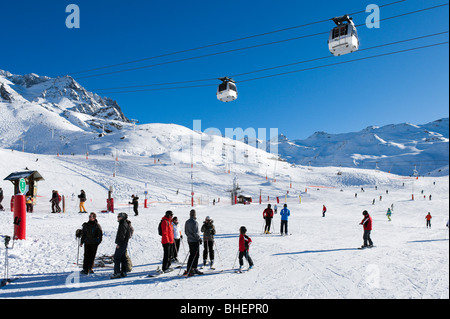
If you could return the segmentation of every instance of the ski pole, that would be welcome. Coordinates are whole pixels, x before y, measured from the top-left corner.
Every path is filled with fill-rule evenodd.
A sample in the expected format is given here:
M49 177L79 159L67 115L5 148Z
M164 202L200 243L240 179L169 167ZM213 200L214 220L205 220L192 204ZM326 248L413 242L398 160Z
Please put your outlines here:
M186 278L188 277L191 271L193 266L194 260L196 258L197 254L199 254L200 247L200 243L195 254L192 260L191 264L187 273L187 277Z
M235 264L239 253L239 249L238 248L237 252L234 262L232 269L234 269L235 268Z
M219 251L215 240L214 243L218 256L221 263L222 265L222 259L221 259Z
M189 255L189 253L188 253L183 261L182 265L181 264L180 270L178 274L179 277L182 270L182 267L183 267Z

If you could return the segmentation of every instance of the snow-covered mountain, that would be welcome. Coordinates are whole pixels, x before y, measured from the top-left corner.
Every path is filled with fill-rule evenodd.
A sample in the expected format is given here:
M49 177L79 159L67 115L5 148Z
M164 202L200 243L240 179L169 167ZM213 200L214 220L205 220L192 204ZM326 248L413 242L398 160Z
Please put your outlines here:
M273 144L277 144L279 153L281 157L292 163L304 165L318 166L355 167L380 170L402 175L412 175L415 168L418 174L448 175L449 151L449 118L444 118L433 122L421 125L407 123L387 125L382 127L371 126L358 132L354 132L342 134L330 134L323 132L317 132L306 139L290 141L286 136L280 135L269 142Z
M129 121L115 101L87 91L72 78L68 76L53 78L34 74L16 75L0 70L0 148L10 148L34 153L49 154L83 154L87 152L97 154L120 153L153 157L190 162L190 145L192 136L197 136L201 143L200 152L195 152L193 160L197 163L200 159L214 166L220 165L226 166L236 160L249 158L256 162L261 162L262 170L266 170L269 162L273 163L274 155L244 144L249 143L247 138L235 141L219 136L212 136L199 132L194 132L188 128L172 124L149 124L135 125ZM371 126L361 131L342 134L315 133L307 139L290 141L286 136L281 135L269 141L257 141L258 148L266 148L268 152L277 148L280 157L291 164L329 167L327 166L375 169L402 175L411 175L416 170L419 175L448 176L449 149L449 119L445 118L423 125L417 125L406 123L389 125L381 127ZM201 156L205 151L217 153L212 156ZM233 153L228 151L234 147Z

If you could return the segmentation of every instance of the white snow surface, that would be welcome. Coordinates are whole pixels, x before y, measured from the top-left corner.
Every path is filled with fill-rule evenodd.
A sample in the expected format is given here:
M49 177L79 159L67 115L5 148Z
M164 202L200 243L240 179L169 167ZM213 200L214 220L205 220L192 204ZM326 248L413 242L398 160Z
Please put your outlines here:
M449 176L411 178L370 170L342 167L338 176L336 167L309 168L278 162L276 183L271 178L274 168L268 166L275 161L260 157L261 164L232 164L230 174L210 158L194 165L195 207L200 227L207 214L213 219L216 229L216 268L224 271L188 278L178 277L179 270L154 278L144 278L150 271L161 265L163 252L156 226L169 208L179 219L183 229L190 212L191 165L174 165L165 158L159 163L145 156L120 154L116 177L111 176L115 161L111 155L77 156L43 155L0 149L0 186L5 190L4 211L0 213L0 235L13 235L13 214L9 209L9 199L13 190L11 182L3 180L9 173L27 168L38 171L46 180L38 183L38 197L34 212L26 215L27 239L16 241L13 249L9 249L9 273L16 281L0 289L0 298L84 298L88 299L131 298L233 299L252 298L262 299L335 298L407 298L420 299L449 298L449 232L445 225L449 217ZM126 278L111 280L112 268L97 268L92 276L79 275L79 268L75 265L78 247L75 232L88 218L87 214L79 214L76 197L83 188L87 194L86 208L97 213L104 235L96 255L114 254L117 225L116 214L99 212L106 208L107 189L113 185L117 212L127 212L135 230L128 249L135 268ZM274 205L276 196L280 197L279 212L288 189L287 203L290 210L289 231L292 236L279 236L280 215L274 217L274 234L262 235L262 213L268 202ZM238 247L238 230L244 224L253 242L250 252L256 267L247 273L237 274L232 271ZM231 186L234 175L238 177L239 184L244 192L253 196L253 205L231 205L227 191ZM360 223L362 210L368 210L373 218L372 238L376 248L361 250L363 229ZM52 189L57 189L66 199L66 213L51 214L49 201ZM135 217L127 204L132 193L140 196L140 215ZM149 193L150 208L142 207L146 182ZM184 261L188 246L184 235L179 258ZM0 245L0 272L4 271L5 247ZM425 227L425 216L430 211L433 217L431 230ZM391 223L384 215L392 203L394 207ZM324 203L327 207L326 217L321 217ZM212 206L212 200L220 197L220 203ZM261 191L264 204L257 203ZM80 263L84 253L80 248ZM288 175L293 180L290 188ZM414 191L415 201L410 199Z

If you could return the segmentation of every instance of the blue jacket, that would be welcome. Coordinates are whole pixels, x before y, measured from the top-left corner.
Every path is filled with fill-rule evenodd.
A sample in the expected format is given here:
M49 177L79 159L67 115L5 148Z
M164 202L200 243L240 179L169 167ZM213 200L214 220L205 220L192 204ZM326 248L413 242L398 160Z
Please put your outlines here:
M290 216L290 210L286 208L283 208L280 213L281 219L282 220L283 220L287 221L289 216Z

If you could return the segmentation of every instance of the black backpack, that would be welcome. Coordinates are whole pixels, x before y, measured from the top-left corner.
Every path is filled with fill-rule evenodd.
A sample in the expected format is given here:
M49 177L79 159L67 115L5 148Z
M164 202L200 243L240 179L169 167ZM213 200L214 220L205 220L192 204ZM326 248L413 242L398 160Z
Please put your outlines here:
M158 226L158 233L161 237L162 235L162 227L161 229L162 220L161 220Z

